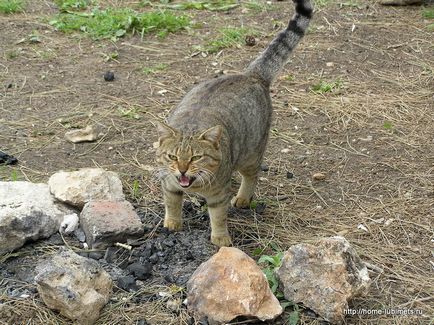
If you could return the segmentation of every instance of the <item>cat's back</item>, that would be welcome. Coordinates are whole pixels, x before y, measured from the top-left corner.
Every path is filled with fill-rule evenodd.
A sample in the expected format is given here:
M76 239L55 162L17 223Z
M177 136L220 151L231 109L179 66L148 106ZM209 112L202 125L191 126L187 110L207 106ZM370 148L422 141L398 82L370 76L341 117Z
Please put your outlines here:
M201 129L212 126L217 124L221 124L228 127L232 124L238 124L248 116L253 120L258 118L267 119L271 114L271 103L268 86L262 83L261 80L244 74L238 74L234 75L226 75L200 83L188 92L172 113L169 119L170 124L176 127L185 128L187 124L191 129Z

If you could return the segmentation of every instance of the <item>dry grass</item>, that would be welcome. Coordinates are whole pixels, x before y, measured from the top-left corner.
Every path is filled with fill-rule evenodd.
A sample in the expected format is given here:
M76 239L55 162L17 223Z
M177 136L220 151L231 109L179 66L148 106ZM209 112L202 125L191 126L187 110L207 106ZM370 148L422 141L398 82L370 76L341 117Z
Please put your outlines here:
M261 246L270 254L272 242L284 249L298 242L309 242L324 236L343 235L351 242L364 260L369 263L373 281L369 296L355 299L350 308L423 310L423 316L348 316L348 324L429 324L434 314L432 271L432 250L434 203L434 134L432 130L434 119L434 58L431 32L427 30L419 8L384 8L373 2L359 2L360 8L326 1L319 11L310 32L273 88L275 120L266 159L271 171L263 174L256 196L268 205L263 215L230 211L230 227L237 246L249 253ZM241 8L234 9L236 14L218 14L205 11L189 12L196 21L207 21L199 29L164 39L131 37L114 43L67 37L55 32L41 20L41 16L55 13L50 1L40 0L28 5L25 14L11 17L0 16L0 24L6 32L0 35L0 43L5 45L0 54L0 80L3 85L13 85L0 91L0 148L18 157L21 163L16 167L0 167L0 178L10 180L14 171L21 180L44 181L58 169L98 166L119 172L132 201L149 209L161 210L160 188L151 168L154 164L152 142L156 139L152 120L164 118L191 85L216 74L215 70L239 72L267 43L274 34L272 18L284 21L292 11L287 2L278 2L265 12L240 17ZM149 281L139 292L130 295L119 290L104 309L98 324L133 324L139 319L146 319L152 324L187 324L188 318L184 310L178 314L167 310L164 299L138 303L137 297L157 294L171 289ZM0 291L1 315L18 323L35 324L68 324L67 320L46 308L37 296L25 299L13 299ZM218 27L242 25L260 31L259 46L228 49L216 55L202 56L194 46L203 46L217 35ZM91 123L100 128L104 136L94 144L72 145L64 143L63 134L69 128L84 126ZM321 80L343 82L342 87L325 94L313 93L310 88ZM15 43L35 31L41 35L42 44ZM107 70L114 70L117 78L113 84L103 83L102 74ZM144 74L143 67L167 65L164 70L154 74ZM130 1L107 1L105 5L119 7L137 4ZM311 177L318 170L328 175L324 182L313 181ZM300 324L320 324L303 316ZM105 59L112 52L120 53L116 61ZM45 246L37 254L51 253L54 248ZM294 172L295 177L287 180L286 171ZM21 27L10 27L11 21Z

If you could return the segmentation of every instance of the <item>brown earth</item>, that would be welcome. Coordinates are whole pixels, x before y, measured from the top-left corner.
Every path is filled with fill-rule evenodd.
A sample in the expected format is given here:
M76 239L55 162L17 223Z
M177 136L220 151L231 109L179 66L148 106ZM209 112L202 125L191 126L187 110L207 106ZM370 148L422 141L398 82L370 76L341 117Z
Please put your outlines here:
M348 317L347 324L428 324L434 317L433 255L434 177L434 41L433 32L425 27L433 22L423 18L421 7L384 7L373 1L321 1L309 32L272 88L275 116L265 162L270 168L263 174L256 193L257 201L267 205L263 214L252 211L248 214L230 210L230 227L235 245L250 254L258 247L272 255L271 242L286 250L292 244L338 234L345 236L370 266L373 282L369 295L352 301L350 309L420 311L422 315L371 315L361 313ZM15 166L0 166L0 180L44 181L57 170L97 166L120 173L125 189L134 205L162 217L163 208L160 187L152 169L155 165L153 145L157 135L152 121L163 119L189 89L198 81L212 78L222 70L226 73L240 72L267 44L276 32L293 12L292 4L287 1L264 3L261 11L246 10L245 2L231 12L185 11L201 26L160 39L156 36L128 36L117 41L94 41L80 34L66 35L55 30L46 22L58 11L51 1L28 1L25 14L0 15L0 150L16 156L20 163ZM135 303L131 296L120 291L105 310L99 324L134 324L145 317L150 324L188 324L186 312L173 313L161 302ZM38 296L31 300L13 299L0 292L0 315L0 322L14 319L17 324L68 324L67 320L44 308ZM242 25L260 31L255 47L241 46L206 55L196 53L195 46L205 44L216 36L220 27ZM98 142L73 145L63 140L64 133L72 127L84 127L89 124L97 126L103 135ZM310 89L321 80L331 83L339 80L342 86L331 92L319 94ZM150 282L143 291L148 294L169 290L167 286ZM137 7L137 2L111 0L106 5ZM162 63L169 66L164 70L146 74L142 70ZM103 75L108 69L116 73L114 82L104 82ZM306 314L301 314L300 324L320 324ZM29 43L28 36L38 33L40 43ZM318 172L326 174L325 180L313 180L312 175ZM118 52L118 59L107 60L107 54Z

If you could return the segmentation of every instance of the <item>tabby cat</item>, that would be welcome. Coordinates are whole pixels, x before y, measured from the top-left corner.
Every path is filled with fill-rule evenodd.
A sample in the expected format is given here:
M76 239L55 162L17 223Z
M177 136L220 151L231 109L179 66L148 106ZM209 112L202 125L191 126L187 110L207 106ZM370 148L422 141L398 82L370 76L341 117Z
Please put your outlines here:
M313 8L309 0L295 0L295 13L285 30L281 31L261 55L249 65L243 74L223 76L200 84L191 90L169 116L167 124L157 122L159 137L159 146L157 150L157 161L161 165L160 172L165 208L164 226L171 230L180 230L182 226L182 205L184 193L197 193L206 199L211 223L211 242L218 246L230 246L231 240L227 226L227 212L230 202L236 208L248 208L255 190L261 163L266 146L271 122L272 108L269 92L270 84L286 62L290 54L305 33L312 15ZM242 176L242 182L236 196L230 201L231 174L238 170Z

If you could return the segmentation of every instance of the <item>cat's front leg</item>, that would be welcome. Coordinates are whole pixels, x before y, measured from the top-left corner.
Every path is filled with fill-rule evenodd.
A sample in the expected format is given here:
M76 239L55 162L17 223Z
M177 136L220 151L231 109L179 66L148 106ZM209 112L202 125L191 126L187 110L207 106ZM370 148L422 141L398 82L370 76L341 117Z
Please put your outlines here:
M182 213L183 195L183 191L173 191L168 189L163 186L163 191L165 210L164 227L168 228L169 230L178 231L182 229Z
M228 190L222 191L216 195L207 198L208 211L210 216L211 230L211 242L216 245L220 247L225 246L231 246L232 242L227 226L227 215L229 204L229 199Z
M245 170L239 170L242 176L242 180L241 185L237 194L231 201L232 206L238 208L249 208L253 196L255 191L258 179L259 166L254 166L254 167L243 169Z

